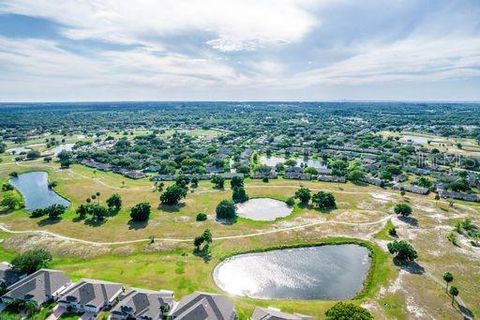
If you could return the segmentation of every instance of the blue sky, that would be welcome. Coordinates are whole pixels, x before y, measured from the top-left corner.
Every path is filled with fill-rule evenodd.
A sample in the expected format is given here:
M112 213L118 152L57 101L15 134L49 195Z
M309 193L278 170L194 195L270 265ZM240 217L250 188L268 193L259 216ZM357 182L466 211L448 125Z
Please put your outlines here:
M0 0L0 101L187 100L443 100L480 101L480 0L316 0L138 0L134 1L112 0Z

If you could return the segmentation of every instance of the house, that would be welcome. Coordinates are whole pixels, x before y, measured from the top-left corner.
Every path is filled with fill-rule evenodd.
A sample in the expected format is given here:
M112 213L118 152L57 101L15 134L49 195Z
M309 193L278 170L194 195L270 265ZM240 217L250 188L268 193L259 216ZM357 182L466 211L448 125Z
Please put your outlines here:
M322 175L318 175L317 179L320 181L327 182L331 182L344 183L346 182L346 178L345 177L335 176Z
M3 284L7 286L11 285L18 281L20 277L20 275L14 270L13 269L12 265L6 262L1 262L0 265L0 284Z
M260 172L251 174L250 178L251 177L253 179L266 179L264 178L271 179L277 179L278 176L276 172L275 171L271 171L269 172Z
M24 301L31 300L36 302L38 306L50 301L55 300L62 291L71 284L70 279L61 271L45 269L41 269L36 272L26 277L7 288L7 293L1 297L2 302L6 302L16 300L22 300Z
M282 312L278 309L270 307L266 308L260 307L256 307L250 319L251 320L307 320L314 319L310 316L303 315L298 313L290 314Z
M365 176L365 177L361 179L361 181L369 184L381 187L384 185L383 181L381 179L369 176Z
M468 193L457 192L451 191L453 192L448 192L444 190L440 190L442 191L439 191L439 195L441 198L448 199L448 198L466 201L475 202L480 202L480 195L476 194Z
M58 300L59 306L71 311L74 312L91 314L91 319L95 319L95 317L103 308L114 305L124 288L122 284L89 279L83 279L78 282L71 285L61 293ZM85 316L82 318L86 319Z
M225 297L220 295L201 292L194 292L194 293L185 297L175 306L170 315L173 319L182 320L202 320L206 319L211 320L232 320L237 319L232 302Z
M407 192L424 195L426 195L431 191L427 188L417 186L409 185L402 185L398 183L392 186L393 189L399 190L403 190Z
M112 309L110 319L113 320L158 320L163 318L174 307L174 295L172 291L167 291L163 290L159 291L155 291L142 289L136 289L132 288L123 296L118 304Z

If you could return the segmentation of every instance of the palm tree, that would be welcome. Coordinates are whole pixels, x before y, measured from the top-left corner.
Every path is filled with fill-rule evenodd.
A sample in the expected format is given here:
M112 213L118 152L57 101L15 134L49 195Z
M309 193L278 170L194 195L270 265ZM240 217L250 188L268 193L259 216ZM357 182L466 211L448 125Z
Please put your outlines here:
M453 281L454 279L453 275L449 272L445 272L443 276L443 279L446 283L446 292L448 292L448 289L449 283Z
M458 296L459 292L458 288L454 286L452 286L449 291L450 295L451 293L452 299L452 306L454 302L456 296Z
M30 316L34 314L38 309L38 305L36 301L32 300L27 300L24 304L24 309L27 315Z

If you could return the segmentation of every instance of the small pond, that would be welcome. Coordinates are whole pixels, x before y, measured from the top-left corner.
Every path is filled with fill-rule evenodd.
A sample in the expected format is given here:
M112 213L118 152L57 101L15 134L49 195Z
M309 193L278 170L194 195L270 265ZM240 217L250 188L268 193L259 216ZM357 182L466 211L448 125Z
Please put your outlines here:
M291 214L293 208L288 206L285 202L273 199L267 198L254 198L256 199L251 199L243 203L236 204L236 211L238 216L254 220L268 221L272 221L276 219L281 217L285 217Z
M74 144L65 144L54 147L51 151L55 154L53 155L57 156L60 152L65 151L72 151Z
M44 208L54 204L60 204L65 206L69 206L70 202L48 188L48 174L45 172L31 172L29 173L21 174L17 177L14 177L9 180L10 184L14 186L22 195L24 199L27 210L32 211L39 208Z
M216 283L222 290L234 295L265 299L302 299L309 300L313 299L332 300L353 298L362 290L371 262L368 249L359 245L349 244L334 245L276 250L258 253L242 254L226 259L215 268L213 276Z

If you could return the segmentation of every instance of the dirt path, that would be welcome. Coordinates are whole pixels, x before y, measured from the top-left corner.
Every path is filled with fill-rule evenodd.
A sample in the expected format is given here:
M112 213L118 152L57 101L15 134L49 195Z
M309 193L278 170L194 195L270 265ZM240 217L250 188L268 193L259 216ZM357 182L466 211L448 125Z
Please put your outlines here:
M359 226L366 226L386 223L386 221L392 217L387 216L379 220L371 222L360 223L356 222L328 221L320 221L294 226L270 230L259 232L240 235L217 237L212 238L215 240L223 240L238 239L258 236L302 229L314 226L325 224ZM69 237L43 230L12 230L6 227L2 224L0 224L0 230L12 234L42 234L50 236L60 240L70 241L92 245L116 245L131 244L151 241L151 238L124 241L110 242L97 242ZM164 238L154 238L158 241L175 242L192 242L194 239Z

